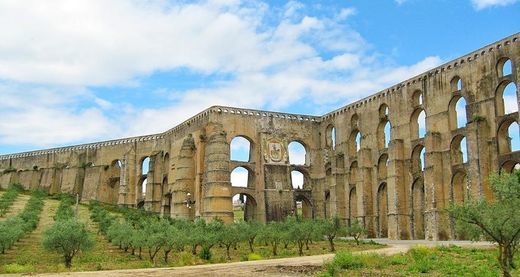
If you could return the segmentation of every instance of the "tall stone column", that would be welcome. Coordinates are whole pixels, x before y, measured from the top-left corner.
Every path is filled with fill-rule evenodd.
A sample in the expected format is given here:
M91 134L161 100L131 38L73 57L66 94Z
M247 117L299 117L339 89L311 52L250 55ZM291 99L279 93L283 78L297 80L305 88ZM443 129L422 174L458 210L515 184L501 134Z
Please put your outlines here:
M204 157L205 168L203 186L203 218L206 220L212 220L216 218L220 218L227 223L231 223L233 219L232 192L231 187L229 167L229 160L230 156L229 149L229 145L226 139L226 133L217 127L210 135L205 148L205 159Z
M194 195L195 175L195 162L194 158L195 150L195 143L191 133L184 140L179 153L177 165L177 170L176 177L173 184L172 199L172 217L177 218L183 218L192 219L194 216L194 209L195 211L194 203L186 203L187 200L193 201L196 200ZM190 197L187 196L189 192Z
M438 203L443 203L443 163L442 152L440 151L441 143L441 137L440 133L428 133L425 139L426 149L426 156L425 160L426 166L424 172L425 206L425 239L439 241L439 232L443 233L440 237L445 237L450 232L446 231L448 226L447 221L447 215L444 213L440 214Z
M407 197L404 176L404 161L403 140L392 140L389 145L389 160L387 170L387 182L388 204L388 235L389 239L407 239L410 237L408 225L409 218L407 215Z
M367 148L361 148L358 153L358 167L359 165L358 174L359 174L357 188L356 190L358 194L358 208L362 208L358 210L359 215L362 216L362 220L367 231L367 235L370 237L375 237L376 232L375 231L373 204L373 199L372 172L373 168L370 161L371 154L371 150Z

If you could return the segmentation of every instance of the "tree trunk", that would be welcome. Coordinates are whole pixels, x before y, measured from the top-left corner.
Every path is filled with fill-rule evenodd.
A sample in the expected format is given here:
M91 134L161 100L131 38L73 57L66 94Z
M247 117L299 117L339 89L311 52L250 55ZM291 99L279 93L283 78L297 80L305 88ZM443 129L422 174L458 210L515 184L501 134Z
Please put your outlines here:
M230 260L231 260L230 253L231 244L227 244L229 245L226 245L226 251L227 259Z
M499 244L499 256L498 258L500 266L502 271L502 275L505 277L510 277L512 276L510 272L510 267L509 260L510 262L509 256L509 252L510 252L509 248Z
M192 246L192 254L195 255L197 254L197 245L195 244L193 245Z
M275 256L277 256L277 249L278 243L273 243L272 246L272 254Z
M334 238L332 237L328 237L328 238L330 249L331 252L335 252L335 248L334 241L333 242Z
M168 263L168 256L171 250L164 250L164 259L165 263Z
M72 262L72 257L68 255L65 255L64 258L66 268L71 268Z
M303 256L303 253L304 241L299 240L297 243L298 243L299 256Z
M252 253L254 252L254 239L248 239L248 241L251 254Z

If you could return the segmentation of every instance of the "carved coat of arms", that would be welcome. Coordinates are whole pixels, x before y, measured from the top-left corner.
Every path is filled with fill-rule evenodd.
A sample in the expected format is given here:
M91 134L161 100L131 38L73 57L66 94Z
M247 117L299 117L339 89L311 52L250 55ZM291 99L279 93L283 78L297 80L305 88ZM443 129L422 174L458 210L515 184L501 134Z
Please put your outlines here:
M264 139L264 158L267 163L278 163L283 164L286 162L287 156L287 152L284 145L282 141L279 140L274 138Z

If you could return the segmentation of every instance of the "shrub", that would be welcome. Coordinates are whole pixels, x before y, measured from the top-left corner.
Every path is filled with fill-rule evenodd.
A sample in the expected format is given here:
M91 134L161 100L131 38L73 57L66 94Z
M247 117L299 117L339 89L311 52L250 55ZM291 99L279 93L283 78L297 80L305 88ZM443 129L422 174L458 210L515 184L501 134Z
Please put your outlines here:
M247 260L250 261L261 260L264 258L260 255L255 253L251 253L247 256Z
M212 254L210 248L206 246L204 246L199 254L199 257L204 260L210 260L212 256Z

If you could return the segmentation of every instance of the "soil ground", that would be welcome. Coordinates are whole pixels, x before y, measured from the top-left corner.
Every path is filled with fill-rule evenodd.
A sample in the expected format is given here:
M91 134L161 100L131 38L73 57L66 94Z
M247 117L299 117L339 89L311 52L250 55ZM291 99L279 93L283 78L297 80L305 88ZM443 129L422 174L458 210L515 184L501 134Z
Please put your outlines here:
M53 274L43 274L40 276L64 276L68 275L81 276L177 276L253 276L299 276L312 275L320 270L324 262L333 258L335 254L320 255L277 259L254 261L203 265L169 268L134 269L130 270L97 271L93 272L80 272ZM451 241L436 242L426 241L396 241L381 239L376 241L390 246L387 248L357 252L360 253L376 253L389 255L406 252L412 247L416 245L434 246L443 245L456 245L466 247L477 247L482 248L493 247L493 244L485 242Z

